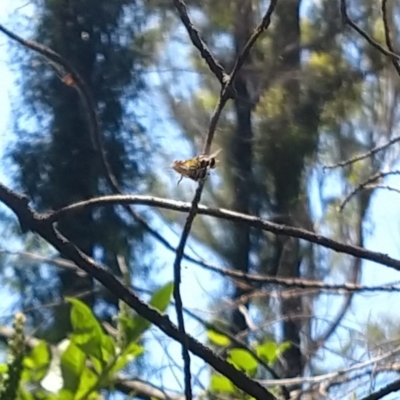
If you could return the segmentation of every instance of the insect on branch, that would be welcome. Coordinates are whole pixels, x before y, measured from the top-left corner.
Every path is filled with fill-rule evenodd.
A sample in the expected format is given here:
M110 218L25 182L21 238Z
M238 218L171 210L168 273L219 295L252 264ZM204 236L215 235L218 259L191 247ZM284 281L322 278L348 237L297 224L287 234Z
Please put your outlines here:
M213 139L221 113L231 95L235 78L241 67L245 61L252 47L262 32L266 30L270 24L272 15L275 9L278 0L270 0L269 6L260 24L256 29L244 47L242 52L237 59L230 75L227 79L223 79L224 84L218 102L212 115L203 148L203 155L209 155ZM181 264L186 243L188 239L192 225L196 215L204 186L205 180L200 179L189 213L186 220L178 246L174 263L174 295L178 320L178 327L183 335L185 332L182 305L182 300L180 294L181 270ZM187 343L183 343L182 350L182 354L184 361L185 387L186 396L188 400L192 398L190 385L191 381L190 376L190 357L187 347ZM180 8L186 4L181 0L174 0L175 5L182 18ZM189 35L194 31L188 29ZM189 24L186 25L187 29Z

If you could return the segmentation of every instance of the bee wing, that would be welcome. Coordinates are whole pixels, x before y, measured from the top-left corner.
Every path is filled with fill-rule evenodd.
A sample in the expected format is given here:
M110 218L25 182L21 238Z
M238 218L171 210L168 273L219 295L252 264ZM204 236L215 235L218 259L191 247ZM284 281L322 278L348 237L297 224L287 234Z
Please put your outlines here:
M218 154L223 150L221 149L219 149L213 153L209 155L207 155L203 154L198 156L197 158L200 160L210 160L214 158L215 159Z
M208 156L208 158L211 158L209 159L217 157L218 155L222 150L223 149L219 149L217 150L213 153Z

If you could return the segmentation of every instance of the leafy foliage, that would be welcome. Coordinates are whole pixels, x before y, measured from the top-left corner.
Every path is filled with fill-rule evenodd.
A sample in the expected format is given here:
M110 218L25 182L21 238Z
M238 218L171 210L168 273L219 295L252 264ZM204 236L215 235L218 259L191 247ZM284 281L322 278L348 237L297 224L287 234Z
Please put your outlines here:
M71 320L72 330L67 347L59 356L56 351L52 355L49 347L44 341L40 341L28 354L24 354L22 329L16 323L14 339L9 349L13 353L13 360L17 360L22 369L19 373L15 361L7 365L1 365L1 370L9 376L3 383L3 391L0 398L6 400L28 400L32 399L51 400L77 400L98 399L100 391L105 388L111 389L118 373L143 353L145 348L140 344L141 337L150 326L150 323L143 324L143 318L135 318L129 322L129 327L134 333L127 336L129 340L122 349L118 347L116 338L105 332L100 323L88 306L80 300L74 299L69 299L71 306ZM172 291L172 284L168 283L153 294L151 301L151 305L160 311L164 311L170 302ZM58 369L61 369L61 388L54 388ZM54 390L44 389L44 382L47 378Z

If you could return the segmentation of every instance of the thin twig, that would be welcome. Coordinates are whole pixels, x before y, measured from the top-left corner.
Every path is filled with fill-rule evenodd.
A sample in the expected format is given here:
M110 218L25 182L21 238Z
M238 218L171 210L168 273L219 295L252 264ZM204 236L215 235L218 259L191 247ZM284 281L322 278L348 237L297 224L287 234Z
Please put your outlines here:
M363 190L368 188L372 188L371 183L391 175L398 175L400 174L400 170L395 170L393 171L381 171L370 177L361 183L348 194L344 199L339 206L339 211L342 212L347 203L359 192Z
M287 288L310 289L314 289L325 292L333 292L339 295L345 292L400 292L400 282L394 282L390 284L385 284L374 286L347 283L339 284L332 284L321 281L296 278L287 278L257 274L246 273L226 268L209 263L196 260L199 266L207 270L215 272L222 276L237 280L242 280L247 282L251 282L259 284L268 284L279 285ZM79 274L84 274L75 264L67 260L60 258L53 258L40 255L35 253L4 250L0 250L0 254L5 254L13 256L17 256L26 257L35 261L39 261L54 264L59 267L63 268L67 268Z
M178 323L178 327L181 333L183 338L186 338L183 311L183 304L180 292L181 276L181 263L183 256L185 245L187 241L193 221L196 215L198 204L200 200L203 187L205 182L201 181L197 189L188 214L177 249L173 267L174 275L174 288L173 292ZM182 355L184 362L185 390L186 399L192 400L191 385L190 356L189 353L187 339L182 342Z
M377 153L396 143L400 141L400 136L396 136L382 145L377 146L366 152L355 156L346 160L333 164L329 165L323 167L323 171L333 169L340 167L345 167L352 164L367 158L371 157Z
M371 184L366 186L365 185L365 189L369 189L373 190L377 189L381 189L389 191L392 191L400 194L400 189L398 188L393 187L389 185L375 184Z
M393 357L400 352L400 346L383 354L370 359L342 369L332 372L320 375L307 377L300 377L290 378L278 380L260 380L259 382L268 387L275 386L275 385L279 386L283 384L287 385L304 384L309 383L313 384L320 383L328 379L334 379L352 371L355 371L380 362L386 359Z
M263 32L267 30L271 22L271 18L274 11L276 7L278 0L270 0L269 6L260 23L255 30L245 45L241 53L237 59L230 75L230 80L233 82L237 74L245 62L248 56L251 49L259 38Z
M181 236L177 249L174 264L174 296L176 304L176 310L178 318L178 325L180 330L184 333L184 322L181 297L180 293L181 273L181 264L186 243L188 239L192 225L198 211L198 205L200 201L205 182L205 180L200 181L191 205ZM228 99L228 95L223 96L222 93L210 121L207 137L212 137L215 131L221 113ZM185 379L189 382L190 372L190 357L184 342L182 350L185 364ZM208 154L210 149L205 149L204 154Z

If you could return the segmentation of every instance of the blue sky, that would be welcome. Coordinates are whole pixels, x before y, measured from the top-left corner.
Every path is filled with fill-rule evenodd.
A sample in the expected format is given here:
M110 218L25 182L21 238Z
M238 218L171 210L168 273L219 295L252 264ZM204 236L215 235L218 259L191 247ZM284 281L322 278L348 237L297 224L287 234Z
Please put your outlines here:
M369 216L371 229L371 233L367 236L366 247L373 250L386 253L392 257L400 258L399 234L400 220L400 194L380 190L374 196L371 204ZM214 275L203 271L183 261L182 278L182 293L184 304L197 311L205 309L211 293L216 293L220 282ZM376 320L383 314L398 318L398 308L393 306L400 300L400 294L389 293L378 294L357 295L353 303L352 310L346 317L345 325L355 328L359 327L359 323L368 320ZM4 146L9 139L12 127L11 112L11 106L12 96L16 94L14 80L15 76L10 69L8 55L8 46L4 37L0 35L0 74L1 78L0 89L0 153L4 150ZM141 106L144 123L164 142L172 140L170 134L178 136L178 132L170 120L165 109L160 106L160 99L155 96L146 98ZM363 284L375 285L400 280L400 274L393 270L370 262L364 262L363 275ZM158 276L160 284L173 279L172 266L174 255L160 247L157 250L158 258L163 260L165 267ZM13 19L11 13L27 2L19 0L0 0L0 21L9 26ZM333 317L335 309L329 306L323 307L322 303L317 315L324 318ZM170 343L168 349L175 359L180 360L180 347L174 343ZM166 78L162 73L154 73L151 78L151 83L156 86ZM187 329L196 335L202 331L196 323L189 323ZM164 228L164 233L175 245L178 239L176 235L171 233L168 228ZM0 316L7 312L9 305L6 301L2 301L0 308ZM388 179L388 184L399 187L399 178ZM196 189L190 181L184 181L188 191ZM181 156L185 149L180 146L176 146L177 155ZM164 377L165 381L174 382L173 373ZM6 174L0 164L0 177L3 181ZM340 343L343 338L336 336L331 340ZM175 313L172 309L170 315L175 321ZM196 247L204 255L204 249ZM177 387L172 382L168 387ZM154 346L160 346L154 339ZM154 109L159 111L154 117ZM160 354L157 350L153 350L155 354ZM180 87L181 91L189 88ZM182 75L180 81L185 81ZM182 30L182 36L186 33Z

